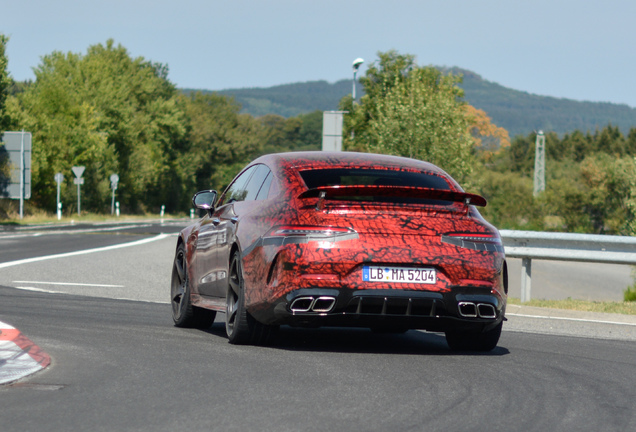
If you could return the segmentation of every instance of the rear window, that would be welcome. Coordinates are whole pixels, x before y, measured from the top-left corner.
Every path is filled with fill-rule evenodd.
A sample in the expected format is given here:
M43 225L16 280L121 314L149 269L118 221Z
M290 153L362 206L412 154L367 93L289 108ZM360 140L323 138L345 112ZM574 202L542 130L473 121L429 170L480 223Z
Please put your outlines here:
M361 169L315 169L311 170L300 171L300 175L309 189L312 189L323 186L379 185L390 186L403 186L427 188L445 190L452 190L446 179L436 175L418 172L397 171L393 170Z
M441 190L452 190L447 180L440 176L426 173L380 169L341 169L317 169L300 171L300 175L309 189L327 186L396 186L426 188ZM450 201L408 197L355 195L356 196L342 196L329 198L333 200L358 201L381 203L420 204L440 206L446 206L453 205Z

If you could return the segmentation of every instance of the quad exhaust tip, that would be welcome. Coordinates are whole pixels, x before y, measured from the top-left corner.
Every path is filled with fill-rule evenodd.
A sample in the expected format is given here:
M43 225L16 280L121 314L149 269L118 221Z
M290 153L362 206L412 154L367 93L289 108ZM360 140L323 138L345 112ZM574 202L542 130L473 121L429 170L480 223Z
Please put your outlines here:
M331 311L335 308L336 301L336 297L326 296L315 297L311 296L302 296L293 300L290 306L291 311L295 313L308 313L312 312L317 313L326 313Z
M472 318L482 318L493 319L497 317L496 309L493 305L485 303L459 302L458 305L459 314L463 317Z

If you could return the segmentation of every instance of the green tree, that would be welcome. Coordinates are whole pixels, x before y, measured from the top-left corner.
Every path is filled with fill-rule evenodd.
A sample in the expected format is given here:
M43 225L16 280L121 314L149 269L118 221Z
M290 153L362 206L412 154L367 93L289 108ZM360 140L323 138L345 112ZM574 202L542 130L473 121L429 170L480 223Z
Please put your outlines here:
M379 61L371 65L365 76L360 80L366 90L360 105L353 103L350 96L342 99L340 107L351 112L346 118L343 145L346 149L400 155L429 161L443 168L461 183L465 183L470 177L474 163L473 148L475 141L471 135L471 122L461 98L463 94L458 85L460 77L443 73L433 67L419 67L415 65L413 55L401 55L394 51L379 54Z
M323 111L317 110L310 113L298 115L298 118L303 122L299 130L298 144L296 150L320 150L322 147Z
M588 190L586 197L584 211L590 215L595 232L602 233L630 234L630 228L634 221L633 214L630 213L630 201L634 199L633 191L633 185L636 174L636 161L632 158L615 158L603 153L584 159L580 167L582 181Z
M625 140L620 130L617 126L613 126L610 124L599 132L598 130L595 137L596 147L597 151L603 152L616 157L622 157L625 153Z
M636 237L636 169L632 169L627 175L629 191L629 194L626 200L626 210L627 214L625 227L628 234ZM636 167L636 156L632 158L633 167ZM635 280L634 287L636 291L636 267L634 271Z
M9 75L7 67L8 67L8 59L6 56L6 46L9 40L7 36L1 33L0 34L0 134L7 129L9 122L9 118L5 108L7 98L12 81Z
M266 133L266 129L261 122L248 115L238 113L241 107L233 99L213 93L204 94L197 92L185 98L186 102L185 106L188 121L187 148L183 153L180 162L186 180L184 188L191 193L201 189L213 189L222 190L243 167L252 159L262 154Z
M8 39L9 38L0 32L0 135L7 129L8 121L8 116L5 109L6 100L8 95L8 91L11 81L7 70L8 62L5 52ZM10 169L8 155L0 141L0 198L5 190L10 178Z
M270 114L257 118L263 126L266 134L264 144L264 153L274 153L294 151L320 150L322 139L322 111L314 111L314 112L293 117L287 119L281 116Z
M631 128L628 134L625 145L626 154L630 156L636 156L636 128Z
M496 226L511 229L540 230L544 229L540 205L533 200L533 186L532 179L513 172L500 172L484 169L478 173L480 179L478 193L487 199L488 205L479 211L485 218Z
M418 68L415 62L415 56L408 54L400 54L395 50L390 50L386 52L378 52L378 60L370 65L365 74L359 81L363 85L365 93L371 100L377 100L385 97L392 87L404 81L409 75L412 70Z
M592 153L593 139L589 133L585 135L580 131L576 130L569 134L566 134L561 141L567 156L572 159L579 162L583 160L587 154Z
M117 172L120 177L118 195L124 209L130 211L156 208L162 204L174 209L182 200L182 173L177 164L178 156L185 146L186 123L183 106L174 85L167 80L167 67L138 58L132 59L126 49L110 40L104 45L99 44L90 47L85 55L56 52L43 57L40 65L35 69L36 81L17 95L20 127L34 132L33 162L33 178L34 200L43 207L51 208L55 197L54 172L65 173L64 201L71 202L75 195L70 168L74 165L86 165L83 199L87 205L82 208L98 211L110 208L110 175Z

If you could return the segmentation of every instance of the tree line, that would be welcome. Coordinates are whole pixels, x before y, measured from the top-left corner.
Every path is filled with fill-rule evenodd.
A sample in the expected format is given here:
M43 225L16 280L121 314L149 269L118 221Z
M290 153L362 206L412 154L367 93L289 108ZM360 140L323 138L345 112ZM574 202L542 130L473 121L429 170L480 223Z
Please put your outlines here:
M480 191L490 202L483 212L490 221L502 228L603 234L636 235L636 128L632 128L626 137L616 126L609 125L602 129L586 133L575 131L560 137L551 131L545 135L546 163L546 190L537 197L533 197L533 181L536 133L516 137L509 146L493 153L483 152L477 155L481 165L478 181Z
M484 216L499 228L607 234L636 235L636 128L632 128L625 137L617 126L609 125L593 132L574 131L561 137L552 131L546 134L546 190L534 198L533 182L536 132L509 140L507 132L493 124L485 113L464 102L457 75L443 73L435 68L418 66L412 56L390 51L378 54L379 60L370 66L365 75L360 80L366 91L359 104L346 97L341 100L341 108L350 112L345 121L344 145L348 149L402 155L430 161L444 168L466 188L485 196L490 204L483 210Z
M25 130L33 133L31 207L55 212L56 191L54 174L61 171L65 176L62 194L66 214L75 211L76 192L70 167L85 165L82 208L95 213L110 211L110 174L117 173L120 177L117 194L123 213L156 212L163 204L170 213L189 210L192 193L202 189L223 189L246 163L259 155L273 152L321 149L322 111L287 118L270 114L257 117L240 113L241 107L234 99L215 93L181 92L169 81L167 66L131 56L124 47L111 41L89 47L85 54L55 52L43 57L35 71L35 82L16 83L8 76L4 51L9 39L0 34L0 130ZM575 131L561 137L549 131L546 136L547 162L547 190L535 199L532 194L535 133L510 139L507 132L493 123L485 112L464 101L460 75L417 65L413 56L390 51L381 53L360 80L365 96L354 102L349 94L341 99L339 108L349 113L345 117L343 144L346 150L394 154L430 161L444 168L468 190L484 195L490 202L482 213L499 228L507 228L624 234L636 234L636 128L624 136L618 127L610 125L592 132Z
M322 120L322 112L316 112L288 119L272 115L257 118L239 113L240 107L233 99L213 94L192 93L186 96L169 81L167 67L141 58L132 58L124 47L109 41L89 47L86 54L54 52L44 57L35 70L35 82L13 83L7 75L4 48L8 39L4 35L0 42L1 51L0 100L1 130L25 130L33 133L31 207L54 211L56 196L55 173L64 173L62 200L68 213L74 212L75 193L71 166L85 166L82 208L92 212L107 212L110 208L110 174L117 173L120 179L117 192L122 211L127 213L154 212L163 204L169 212L188 210L193 192L200 189L223 188L248 161L266 152L314 148L319 150L320 140L316 136L316 126Z

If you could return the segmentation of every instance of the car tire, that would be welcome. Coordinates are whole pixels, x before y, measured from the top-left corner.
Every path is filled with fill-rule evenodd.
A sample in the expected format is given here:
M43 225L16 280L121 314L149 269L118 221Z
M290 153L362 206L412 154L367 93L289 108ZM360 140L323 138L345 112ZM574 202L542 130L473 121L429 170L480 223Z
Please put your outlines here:
M276 326L265 325L259 322L251 316L245 307L245 297L244 280L242 274L242 268L239 251L234 253L230 262L228 284L226 298L226 331L228 339L231 344L242 345L242 344L263 345L269 342L271 336L277 328Z
M215 319L216 315L215 311L194 307L191 302L191 292L187 267L187 263L185 247L183 244L179 244L176 252L174 261L171 282L171 297L172 315L175 326L180 327L206 329L212 325Z
M445 332L447 342L451 350L456 351L478 351L485 352L493 350L497 345L501 334L503 322L500 322L498 325L491 329L480 333L464 331L449 331Z

